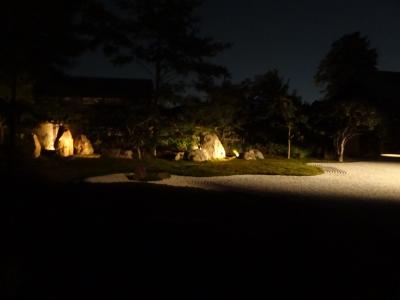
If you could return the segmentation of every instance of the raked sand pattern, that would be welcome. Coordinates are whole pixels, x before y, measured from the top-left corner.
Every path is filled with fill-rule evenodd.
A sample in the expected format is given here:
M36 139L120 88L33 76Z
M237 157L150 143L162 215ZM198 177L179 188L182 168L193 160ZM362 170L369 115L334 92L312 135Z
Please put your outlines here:
M354 162L350 163L311 163L320 167L324 170L324 174L316 176L291 176L269 175L243 175L208 177L199 177L177 176L173 175L169 178L165 180L150 182L156 184L162 184L175 186L204 188L205 189L242 191L259 194L268 193L279 193L283 192L290 195L299 195L325 197L323 196L347 197L363 199L376 199L400 201L400 163L390 162ZM109 175L89 178L85 182L100 183L132 182L123 174L113 174Z

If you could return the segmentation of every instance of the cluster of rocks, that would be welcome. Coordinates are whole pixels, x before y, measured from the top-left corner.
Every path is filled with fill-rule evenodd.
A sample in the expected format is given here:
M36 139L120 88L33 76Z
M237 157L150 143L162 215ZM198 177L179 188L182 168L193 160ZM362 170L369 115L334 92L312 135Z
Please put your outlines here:
M201 162L205 161L223 159L225 158L226 154L225 150L221 142L216 134L203 134L200 138L200 145L191 150L187 153L183 152L178 152L175 157L175 160L181 160L185 158L185 157L189 160L197 162Z
M264 156L261 151L260 151L256 149L250 149L243 154L243 158L246 160L263 160L264 158Z
M191 150L186 153L184 152L178 152L175 157L176 161L182 160L186 158L191 161L200 162L212 160L224 159L226 157L226 153L224 148L221 142L216 134L203 134L200 138L200 145L194 149ZM262 152L256 149L251 149L243 153L242 158L246 160L263 160L264 158Z
M74 155L81 155L86 156L91 155L95 152L89 139L85 135L81 134L73 138L71 131L66 127L48 122L41 124L35 128L32 134L33 150L33 157L38 158L45 151L54 151L58 155L62 157L68 157Z
M74 138L70 130L66 127L48 122L38 125L32 134L32 142L29 143L33 146L33 156L36 158L45 152L51 152L63 157L68 157L73 155L86 156L93 155L94 151L92 144L88 138L82 134L78 135ZM187 159L192 161L199 162L224 159L226 155L224 147L216 134L205 133L200 136L200 143L187 152L178 152L175 156L175 160L180 160ZM104 150L102 154L106 157L132 159L134 155L132 150L125 150L114 148ZM264 159L263 153L256 149L251 149L243 153L242 158L246 160L257 160Z

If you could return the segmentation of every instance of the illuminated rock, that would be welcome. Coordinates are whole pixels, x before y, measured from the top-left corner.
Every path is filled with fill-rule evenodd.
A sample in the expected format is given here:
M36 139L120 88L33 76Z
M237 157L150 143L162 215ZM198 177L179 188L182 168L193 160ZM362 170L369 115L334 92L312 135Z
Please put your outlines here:
M210 160L210 158L208 154L208 152L203 149L198 149L196 150L190 151L188 155L188 159L192 161L198 162L202 162L205 161Z
M184 154L186 153L183 152L178 152L175 157L175 161L179 161L183 159L184 158ZM196 150L198 149L194 149L192 150Z
M66 157L72 156L74 153L74 142L70 130L65 130L61 136L56 143L56 151L59 156Z
M43 122L45 123L38 124L40 125L36 128L34 133L36 134L41 146L44 150L55 150L55 142L59 129L59 125L48 122Z
M208 153L208 160L218 159L222 159L225 158L226 154L225 150L217 135L215 134L206 134L201 137L201 149Z
M34 142L34 146L33 157L36 158L40 157L41 153L41 145L39 141L38 136L36 134L32 134L33 142Z
M92 155L94 152L93 147L89 139L84 135L78 135L74 140L73 144L74 146L74 150L76 155Z
M256 149L252 149L250 150L245 152L244 155L244 159L247 160L263 160L264 158L263 154L258 150Z

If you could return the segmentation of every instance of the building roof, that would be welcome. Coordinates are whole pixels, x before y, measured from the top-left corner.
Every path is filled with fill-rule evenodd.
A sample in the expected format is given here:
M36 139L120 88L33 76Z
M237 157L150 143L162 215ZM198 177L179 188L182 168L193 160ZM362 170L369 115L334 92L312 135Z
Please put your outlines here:
M94 77L74 77L67 76L63 77L60 77L46 81L36 83L34 90L35 97L88 97L111 98L147 98L151 97L153 90L152 81L147 79L108 78Z

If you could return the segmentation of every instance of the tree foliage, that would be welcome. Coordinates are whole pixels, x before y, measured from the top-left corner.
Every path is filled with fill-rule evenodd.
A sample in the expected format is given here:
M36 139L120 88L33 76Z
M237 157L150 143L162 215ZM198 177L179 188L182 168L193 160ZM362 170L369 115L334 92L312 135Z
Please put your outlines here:
M116 38L111 40L105 48L106 52L114 63L119 64L134 62L141 65L146 69L153 80L155 91L154 104L157 104L160 97L167 98L171 97L173 92L182 91L185 82L193 76L227 76L228 72L225 67L212 63L208 60L227 48L230 44L218 42L208 37L201 37L200 32L200 19L195 13L203 1L195 0L115 0L120 16L119 25L123 33L122 39L120 33L116 33Z
M330 50L325 57L320 63L314 78L316 83L323 88L323 92L325 99L339 101L343 98L355 97L359 98L362 97L366 98L370 95L368 88L375 73L376 69L378 55L376 49L370 47L370 42L367 37L362 36L359 32L349 34L345 35L333 43Z
M338 159L341 163L344 159L345 148L352 139L367 132L371 131L377 128L381 121L380 115L373 106L363 102L354 100L350 100L346 102L336 103L333 105L328 102L320 102L318 112L320 114L322 113L320 120L316 125L321 130L321 134L331 139Z
M291 158L291 142L300 127L299 125L306 122L306 118L301 112L302 103L300 98L295 91L290 92L289 82L279 75L278 70L271 70L266 73L244 83L246 87L248 103L247 102L246 129L249 135L248 139L253 139L264 143L272 141L277 142L283 142L283 131L287 137L288 149L288 158ZM279 134L276 137L275 133Z

